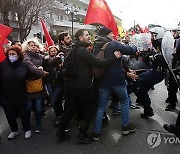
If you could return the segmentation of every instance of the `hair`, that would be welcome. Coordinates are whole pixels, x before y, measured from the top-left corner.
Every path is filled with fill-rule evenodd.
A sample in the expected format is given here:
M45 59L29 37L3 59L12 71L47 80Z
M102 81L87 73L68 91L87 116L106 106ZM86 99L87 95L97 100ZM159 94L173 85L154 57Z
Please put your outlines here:
M32 42L36 45L37 45L40 51L43 51L43 45L39 43L39 42L36 38L33 38L29 39L27 41L23 42L22 47L23 52L24 52L28 51L28 45Z
M85 29L80 29L76 31L75 36L76 40L79 41L79 37L82 36L83 36L84 31L88 31Z
M61 32L60 34L59 32L58 39L59 43L61 43L61 41L64 41L64 37L68 36L70 34L67 32Z
M59 47L54 45L50 46L48 48L48 53L49 53L51 48L56 48L57 52L59 51Z
M19 42L22 43L20 41L16 40L11 42L11 46L14 45Z
M8 57L10 49L11 50L16 51L20 59L23 59L24 56L21 48L19 47L11 47L7 49L6 52L6 57Z

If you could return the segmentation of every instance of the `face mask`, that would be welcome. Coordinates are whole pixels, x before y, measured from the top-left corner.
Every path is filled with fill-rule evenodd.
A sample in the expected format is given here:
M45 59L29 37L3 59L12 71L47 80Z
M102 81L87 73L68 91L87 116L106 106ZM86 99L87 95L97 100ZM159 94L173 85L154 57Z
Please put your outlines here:
M9 59L11 62L12 63L18 60L18 58L15 54L15 56L9 56Z

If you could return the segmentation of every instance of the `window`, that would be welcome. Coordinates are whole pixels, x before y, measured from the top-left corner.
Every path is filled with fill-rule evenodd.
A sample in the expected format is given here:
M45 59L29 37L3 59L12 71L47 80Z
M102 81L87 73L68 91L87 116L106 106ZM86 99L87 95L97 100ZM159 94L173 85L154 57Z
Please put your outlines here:
M57 21L60 21L61 20L60 16L57 16Z
M59 16L57 16L57 21L63 21L63 16L61 15Z
M8 12L8 18L11 22L13 20L13 16L12 12Z
M18 14L16 13L15 12L14 21L18 21Z
M61 14L60 18L62 22L63 20L63 16Z
M3 18L3 15L0 11L0 20L4 19Z

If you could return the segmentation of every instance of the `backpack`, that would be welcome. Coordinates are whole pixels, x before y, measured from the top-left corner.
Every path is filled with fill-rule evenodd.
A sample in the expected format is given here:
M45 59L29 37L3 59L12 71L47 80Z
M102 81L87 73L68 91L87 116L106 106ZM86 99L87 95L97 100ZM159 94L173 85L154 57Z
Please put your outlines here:
M101 79L103 77L105 69L105 67L99 67L93 66L92 69L92 73L94 77L94 78L99 79ZM110 42L108 42L104 44L100 50L100 52L96 55L96 59L97 58L101 60L105 59L104 58L104 51L107 46L109 43Z
M80 74L79 70L78 70L76 65L75 58L76 47L74 44L72 48L70 51L64 59L63 67L62 72L64 78L66 79L73 80L71 79L76 79L79 75Z

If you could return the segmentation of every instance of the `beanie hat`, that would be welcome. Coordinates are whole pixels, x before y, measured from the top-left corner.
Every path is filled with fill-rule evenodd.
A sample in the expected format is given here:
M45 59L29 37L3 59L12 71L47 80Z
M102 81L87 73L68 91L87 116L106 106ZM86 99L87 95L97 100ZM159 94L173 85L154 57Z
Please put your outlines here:
M106 27L102 27L99 31L99 35L102 36L107 36L110 32L111 34L112 30Z

